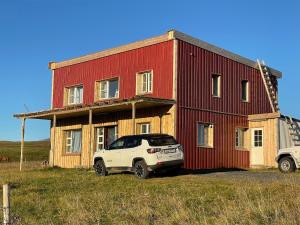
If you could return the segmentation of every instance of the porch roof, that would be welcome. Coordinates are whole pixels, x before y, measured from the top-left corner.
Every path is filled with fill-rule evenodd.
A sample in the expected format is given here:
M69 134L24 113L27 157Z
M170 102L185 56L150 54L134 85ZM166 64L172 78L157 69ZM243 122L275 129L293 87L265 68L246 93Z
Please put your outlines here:
M63 108L51 109L34 112L15 114L14 117L22 119L23 118L52 120L55 114L57 118L61 118L74 117L79 116L88 115L90 110L92 110L94 114L99 114L119 111L128 110L132 110L132 103L137 103L136 106L137 109L142 108L156 107L158 106L171 105L175 104L175 100L169 99L154 98L150 97L142 96L136 96L132 98L120 100L121 99L114 99L103 101L96 102L92 104L67 106Z

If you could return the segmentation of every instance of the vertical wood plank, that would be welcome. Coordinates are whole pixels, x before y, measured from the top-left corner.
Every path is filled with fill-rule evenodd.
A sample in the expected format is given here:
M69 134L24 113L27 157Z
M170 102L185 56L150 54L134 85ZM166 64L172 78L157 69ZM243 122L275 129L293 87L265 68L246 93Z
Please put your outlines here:
M4 184L3 187L3 224L5 225L9 225L10 223L10 188L9 184Z
M22 118L21 133L21 146L20 161L20 171L22 171L23 157L24 145L25 129L25 124L26 118Z

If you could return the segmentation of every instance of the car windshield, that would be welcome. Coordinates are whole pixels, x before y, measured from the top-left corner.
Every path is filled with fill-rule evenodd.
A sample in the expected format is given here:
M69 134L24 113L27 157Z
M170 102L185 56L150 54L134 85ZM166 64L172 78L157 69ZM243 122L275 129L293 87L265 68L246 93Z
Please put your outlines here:
M149 145L152 146L160 146L173 145L178 144L176 140L173 137L169 136L164 137L160 136L156 137L152 137L148 138Z

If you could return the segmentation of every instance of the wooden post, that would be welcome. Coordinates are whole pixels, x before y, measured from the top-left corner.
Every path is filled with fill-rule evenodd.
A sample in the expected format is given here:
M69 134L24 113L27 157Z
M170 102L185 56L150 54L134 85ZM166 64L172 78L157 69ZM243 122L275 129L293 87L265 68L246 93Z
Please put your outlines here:
M53 117L53 121L52 126L53 132L51 134L51 147L49 161L51 167L55 166L54 165L55 148L56 140L56 125L57 121L56 114L54 114Z
M22 122L21 133L21 146L20 161L20 171L22 171L23 157L24 145L25 129L25 124L26 118L22 118Z
M135 121L136 115L136 102L132 102L132 135L135 135L136 133L136 125Z
M10 223L10 188L9 184L4 184L3 187L3 224L5 225L9 225Z
M93 150L92 135L93 129L92 125L93 115L92 109L90 109L89 112L89 131L90 135L89 138L90 147L89 145L90 158L88 166L89 165L90 168L93 164L92 162L93 156Z

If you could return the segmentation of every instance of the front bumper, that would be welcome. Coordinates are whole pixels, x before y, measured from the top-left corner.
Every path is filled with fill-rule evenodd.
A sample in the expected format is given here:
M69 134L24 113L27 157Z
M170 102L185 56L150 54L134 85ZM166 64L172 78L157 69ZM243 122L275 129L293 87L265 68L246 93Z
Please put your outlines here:
M179 167L183 166L184 160L173 160L175 161L170 161L158 162L157 164L148 166L148 170L151 171L159 169L170 168L175 167Z

